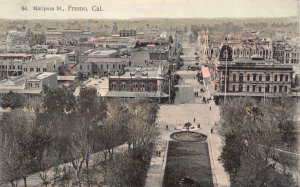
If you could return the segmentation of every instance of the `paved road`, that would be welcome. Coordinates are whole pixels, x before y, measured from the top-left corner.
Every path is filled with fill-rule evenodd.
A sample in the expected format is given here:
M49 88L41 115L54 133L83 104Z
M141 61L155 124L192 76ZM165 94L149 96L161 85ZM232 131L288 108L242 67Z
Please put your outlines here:
M215 186L225 187L229 186L229 177L225 172L221 164L219 163L218 158L220 154L222 146L222 142L220 137L217 133L211 134L210 130L214 127L214 123L218 121L220 117L219 107L212 102L208 104L202 104L201 100L203 96L207 97L211 94L209 89L206 93L201 93L199 97L194 97L194 91L199 91L203 85L200 85L194 77L196 75L196 71L186 71L186 69L177 72L182 78L179 84L179 91L176 96L175 103L171 105L161 105L157 121L161 132L161 138L157 145L157 149L162 151L162 156L160 157L152 156L151 162L145 187L162 186L164 172L165 168L169 138L171 133L182 130L183 124L190 121L195 127L195 131L208 135L208 144L210 156L212 172L213 174L213 181ZM184 43L184 53L193 54L195 47L188 46ZM193 61L184 62L185 64L194 63ZM196 126L200 123L201 128L199 130ZM166 130L166 125L168 125L168 130ZM188 50L193 51L188 53ZM195 123L193 122L195 117Z

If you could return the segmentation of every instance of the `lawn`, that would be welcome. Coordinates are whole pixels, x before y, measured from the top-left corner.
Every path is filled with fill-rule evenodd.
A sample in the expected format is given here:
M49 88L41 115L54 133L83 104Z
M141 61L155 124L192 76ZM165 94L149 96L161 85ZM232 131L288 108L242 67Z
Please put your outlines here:
M183 178L188 176L196 182L195 187L208 187L213 186L212 175L209 156L208 147L206 142L201 143L197 142L186 142L170 141L169 144L167 159L166 166L163 183L163 187L175 187L179 186L179 181Z

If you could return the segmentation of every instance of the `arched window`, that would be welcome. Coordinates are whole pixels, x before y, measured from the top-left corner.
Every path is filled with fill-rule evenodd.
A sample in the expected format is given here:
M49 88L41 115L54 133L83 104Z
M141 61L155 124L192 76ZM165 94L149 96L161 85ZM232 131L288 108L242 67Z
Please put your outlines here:
M274 80L275 81L277 81L277 75L275 75Z
M251 86L247 85L247 92L249 92L250 87Z
M142 81L142 83L140 83L140 89L141 91L145 91L145 85Z
M253 74L253 81L256 81L256 74Z
M287 83L288 79L288 75L285 75L285 80Z
M111 87L112 90L116 90L117 88L116 82L112 82Z
M274 88L274 92L277 92L277 86L274 86L273 90Z
M262 75L260 73L259 77L259 81L262 81Z
M283 81L283 75L281 73L280 77L280 81Z
M236 82L236 74L233 74L233 82Z
M266 85L265 90L265 92L269 92L270 90L270 86L268 85Z
M270 75L269 72L266 76L266 81L270 81Z
M259 86L259 90L257 91L261 92L261 86Z
M243 80L243 73L240 73L239 76L239 81L242 82Z
M232 90L234 93L235 91L235 85L233 85Z
M138 91L138 84L137 83L133 83L132 87L133 91Z
M250 74L247 74L247 81L250 81Z
M126 89L126 83L124 82L122 82L120 86L120 90L121 90L125 91Z
M243 84L239 84L239 92L242 92L243 90Z

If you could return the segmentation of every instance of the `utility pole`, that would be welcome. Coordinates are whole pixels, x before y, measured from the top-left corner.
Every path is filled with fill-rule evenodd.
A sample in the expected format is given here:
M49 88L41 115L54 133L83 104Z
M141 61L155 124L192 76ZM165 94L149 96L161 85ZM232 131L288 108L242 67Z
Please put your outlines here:
M228 51L226 48L225 52L225 56L226 62L225 60L226 65L225 70L225 89L224 102L224 106L226 103L227 89L227 61L228 55Z

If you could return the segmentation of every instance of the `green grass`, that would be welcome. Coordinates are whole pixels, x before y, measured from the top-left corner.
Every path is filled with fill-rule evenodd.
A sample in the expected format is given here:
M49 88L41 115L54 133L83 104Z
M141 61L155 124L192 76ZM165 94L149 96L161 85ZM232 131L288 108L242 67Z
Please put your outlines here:
M213 186L212 175L210 164L209 154L208 149L207 143L189 142L184 142L170 141L169 144L167 160L164 178L163 183L163 187L174 187L179 186L179 181L183 178L188 176L198 184L194 187L208 187Z

